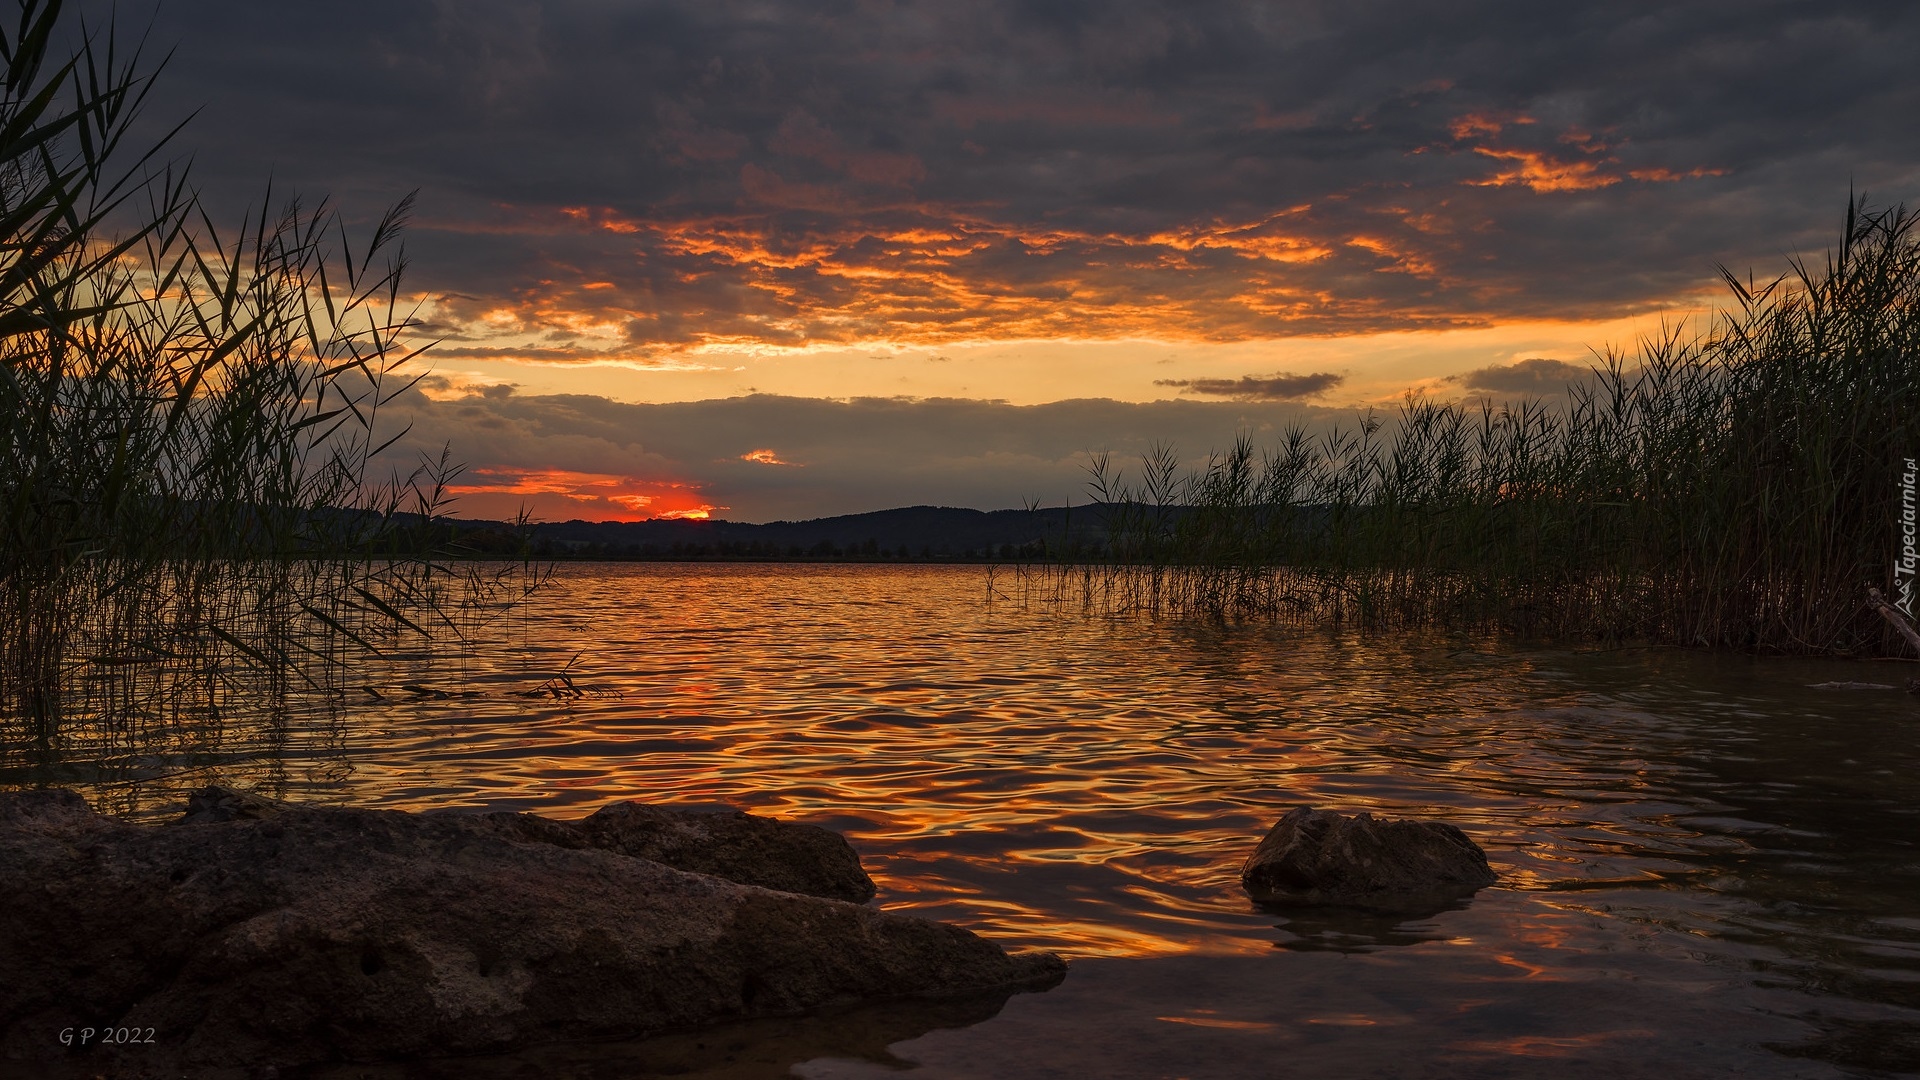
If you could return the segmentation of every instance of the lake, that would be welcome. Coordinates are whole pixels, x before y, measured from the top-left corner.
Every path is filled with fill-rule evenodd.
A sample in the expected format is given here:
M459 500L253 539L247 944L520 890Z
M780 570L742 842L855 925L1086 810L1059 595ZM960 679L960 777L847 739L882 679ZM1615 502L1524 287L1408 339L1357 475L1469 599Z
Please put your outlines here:
M491 1061L313 1071L316 1076L846 1077L1679 1076L1829 1077L1920 1073L1920 699L1898 689L1920 665L1634 650L1522 648L1495 638L1099 619L1020 602L1003 573L993 602L982 567L741 564L566 564L532 603L493 626L494 644L471 657L395 657L342 712L223 722L217 746L190 732L160 733L99 767L81 765L83 740L52 761L8 756L0 783L53 779L78 786L105 809L146 817L211 779L299 799L417 810L516 810L576 818L617 799L741 809L820 824L848 835L880 888L878 906L961 923L1009 946L1059 950L1074 966L1057 989L965 1006L900 1005L641 1044L552 1048ZM1422 919L1260 910L1239 889L1239 865L1276 818L1297 804L1451 822L1484 846L1501 881L1458 908ZM526 696L565 673L582 696Z

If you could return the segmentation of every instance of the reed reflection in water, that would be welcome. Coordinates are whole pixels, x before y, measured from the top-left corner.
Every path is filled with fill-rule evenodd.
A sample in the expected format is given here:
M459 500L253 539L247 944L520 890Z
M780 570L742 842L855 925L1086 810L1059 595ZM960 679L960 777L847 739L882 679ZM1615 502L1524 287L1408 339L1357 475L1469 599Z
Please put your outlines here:
M240 731L214 767L166 781L175 760L148 754L111 789L126 807L159 807L176 787L267 782L284 797L411 809L512 809L575 818L618 799L737 806L845 831L880 885L882 906L964 923L1009 944L1054 948L1082 960L1061 989L1014 999L996 1020L896 1046L928 1075L1049 1075L1069 1061L1115 1075L1245 1075L1246 1056L1281 1052L1326 1069L1420 1059L1465 1068L1498 1059L1691 1074L1736 1065L1754 1074L1791 1076L1910 1069L1920 1057L1920 701L1894 689L1814 689L1826 681L1903 683L1910 666L1649 651L1582 653L1429 635L1368 638L1303 628L1233 628L1094 621L987 600L979 568L744 565L583 565L565 567L483 663L398 663L369 675L380 695L252 760ZM1254 909L1237 886L1238 865L1281 811L1304 804L1453 821L1487 849L1502 882L1459 909L1411 921ZM564 669L585 696L524 698ZM806 1075L865 1075L866 1064L822 1059L799 1070ZM16 784L48 768L14 759L3 778Z

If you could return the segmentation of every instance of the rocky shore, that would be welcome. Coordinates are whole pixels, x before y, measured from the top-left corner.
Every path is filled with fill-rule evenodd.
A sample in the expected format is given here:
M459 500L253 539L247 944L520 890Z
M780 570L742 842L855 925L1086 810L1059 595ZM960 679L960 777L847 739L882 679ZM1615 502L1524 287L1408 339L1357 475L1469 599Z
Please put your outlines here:
M146 828L99 816L72 791L0 794L0 1057L12 1062L158 1075L192 1068L263 1067L485 1053L550 1042L641 1036L863 1001L1047 988L1064 976L1065 962L1049 953L1011 953L961 928L863 907L874 889L845 840L829 831L746 815L688 813L626 802L574 823L521 814L428 814L283 805L216 789L200 793L180 823Z

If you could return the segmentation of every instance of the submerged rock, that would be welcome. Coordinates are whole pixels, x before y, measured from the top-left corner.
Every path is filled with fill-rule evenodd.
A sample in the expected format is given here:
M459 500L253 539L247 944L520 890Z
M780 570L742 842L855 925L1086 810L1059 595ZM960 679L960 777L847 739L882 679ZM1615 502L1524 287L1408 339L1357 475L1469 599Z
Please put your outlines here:
M1052 985L1065 969L1052 954L1012 954L964 929L833 900L744 884L622 853L621 828L589 829L525 815L416 815L394 811L278 806L263 815L151 828L100 818L70 791L0 794L0 1053L17 1060L60 1058L146 1070L212 1066L266 1066L496 1052L541 1042L641 1035L863 1000ZM63 1048L59 1036L67 1028L135 1033L132 1045Z
M1364 812L1350 817L1302 806L1283 815L1242 867L1242 884L1258 903L1344 906L1391 913L1424 913L1438 910L1496 880L1484 852L1456 827L1443 823L1376 819Z

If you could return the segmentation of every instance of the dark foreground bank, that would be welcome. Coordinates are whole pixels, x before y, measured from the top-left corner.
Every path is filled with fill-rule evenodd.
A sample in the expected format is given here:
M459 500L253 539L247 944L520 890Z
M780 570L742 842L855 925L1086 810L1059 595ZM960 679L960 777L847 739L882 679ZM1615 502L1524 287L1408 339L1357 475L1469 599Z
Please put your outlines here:
M1059 982L1066 965L1051 953L1013 954L959 927L874 910L851 901L872 891L845 841L826 831L737 815L683 814L623 803L574 824L523 814L446 815L252 804L228 796L201 798L181 823L138 827L98 815L75 793L56 790L0 795L0 1047L11 1066L53 1075L133 1075L503 1052L540 1043L647 1035L875 1000L1037 990Z

